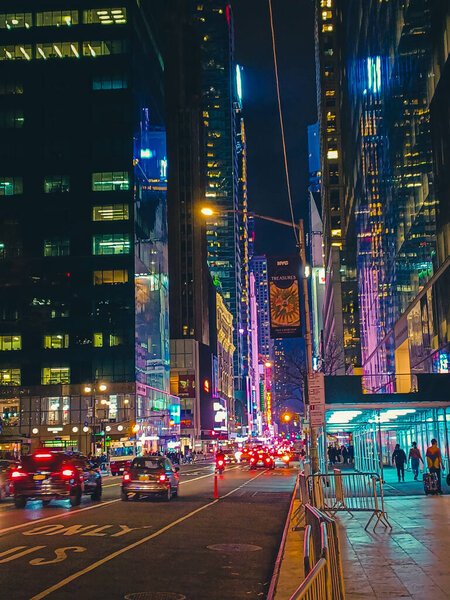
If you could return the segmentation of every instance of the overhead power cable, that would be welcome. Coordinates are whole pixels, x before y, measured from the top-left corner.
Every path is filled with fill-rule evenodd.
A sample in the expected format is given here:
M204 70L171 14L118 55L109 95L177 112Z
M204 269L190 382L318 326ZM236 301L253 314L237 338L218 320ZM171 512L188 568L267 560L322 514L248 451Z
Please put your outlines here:
M278 108L281 132L282 143L285 171L286 181L289 205L293 232L297 245L299 245L299 241L293 209L290 181L286 149L283 117L281 103L278 70L275 37L273 17L272 6L272 1L268 0L269 8L270 20L272 43L274 66L276 85Z

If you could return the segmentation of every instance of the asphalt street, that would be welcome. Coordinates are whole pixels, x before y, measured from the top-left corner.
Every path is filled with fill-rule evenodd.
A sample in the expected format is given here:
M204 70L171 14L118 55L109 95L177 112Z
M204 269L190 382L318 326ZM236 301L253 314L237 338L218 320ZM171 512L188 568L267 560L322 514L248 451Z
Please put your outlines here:
M28 502L26 509L15 509L10 501L0 504L0 600L40 600L46 598L53 600L123 600L127 594L139 592L170 592L185 596L187 600L232 600L265 598L279 545L295 481L296 471L281 467L274 470L250 471L247 465L230 466L218 480L219 500L213 499L213 464L182 466L180 473L180 495L169 502L144 498L134 502L123 502L119 499L121 477L105 478L102 503L92 503L88 496L77 508L70 508L67 501L53 502L45 508L40 502Z

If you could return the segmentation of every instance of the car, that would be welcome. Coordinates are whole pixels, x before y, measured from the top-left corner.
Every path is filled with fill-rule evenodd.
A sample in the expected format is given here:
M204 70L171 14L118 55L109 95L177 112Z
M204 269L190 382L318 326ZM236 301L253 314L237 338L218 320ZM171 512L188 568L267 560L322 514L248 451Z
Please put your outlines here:
M250 457L250 470L257 469L255 468L261 467L271 469L275 469L275 462L273 457L267 452L259 450L254 452Z
M10 494L11 489L10 482L10 472L12 468L16 463L13 461L8 460L0 459L0 502L6 499Z
M22 458L22 462L10 472L10 479L13 489L15 508L24 508L29 499L41 500L45 506L53 499L69 499L71 506L80 505L82 494L90 494L93 501L101 501L102 491L102 477L99 467L83 455L76 453L68 453L45 450L37 451Z
M169 459L161 456L144 456L140 457L136 457L132 462L128 471L123 474L121 490L121 497L122 501L128 501L131 493L134 499L139 499L141 495L147 496L152 495L157 495L162 496L165 500L170 501L173 495L178 496L179 484L178 467L174 467Z

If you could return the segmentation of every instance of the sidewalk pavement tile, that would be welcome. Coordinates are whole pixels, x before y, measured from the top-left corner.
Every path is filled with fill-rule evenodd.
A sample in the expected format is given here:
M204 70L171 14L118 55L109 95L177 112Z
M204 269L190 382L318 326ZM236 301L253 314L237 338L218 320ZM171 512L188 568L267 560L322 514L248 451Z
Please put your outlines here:
M298 523L297 510L300 505L300 501L295 499L288 532L275 593L275 600L288 600L304 579L303 555L304 522ZM300 528L296 527L300 524Z

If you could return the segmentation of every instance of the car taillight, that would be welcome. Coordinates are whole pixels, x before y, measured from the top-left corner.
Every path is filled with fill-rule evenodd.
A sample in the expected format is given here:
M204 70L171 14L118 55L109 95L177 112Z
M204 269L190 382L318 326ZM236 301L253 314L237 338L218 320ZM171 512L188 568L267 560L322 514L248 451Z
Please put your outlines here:
M224 461L222 460L218 460L217 463L220 467L221 466L224 464Z
M70 478L74 476L75 474L73 470L71 469L63 469L62 472L63 477Z
M123 481L129 481L131 480L131 476L129 472L128 474L127 472L123 474Z
M284 462L288 462L290 461L290 457L288 455L284 455L286 456L283 456L283 460Z
M34 455L34 458L39 459L50 459L52 458L52 454L48 453L38 453Z
M252 457L250 460L250 462L254 463L256 460L256 459Z
M16 471L12 471L11 476L11 478L16 479L20 478L21 477L26 477L27 475L28 474L22 471L14 470Z
M167 476L165 474L161 474L159 477L159 482L166 482L167 480Z
M266 463L269 464L270 464L271 460L268 456L266 459Z

